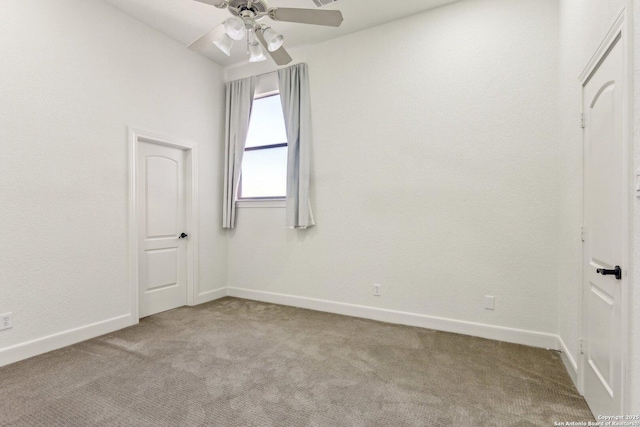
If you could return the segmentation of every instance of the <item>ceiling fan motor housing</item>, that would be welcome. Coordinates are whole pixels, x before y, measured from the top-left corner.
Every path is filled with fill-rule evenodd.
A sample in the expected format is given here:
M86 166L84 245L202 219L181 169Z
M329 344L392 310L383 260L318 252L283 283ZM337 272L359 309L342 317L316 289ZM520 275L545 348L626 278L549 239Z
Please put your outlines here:
M243 12L247 12L251 13L255 16L263 15L267 13L269 8L265 0L255 0L251 2L250 8L247 0L232 0L228 2L229 7L229 11L234 15L238 16L242 16Z

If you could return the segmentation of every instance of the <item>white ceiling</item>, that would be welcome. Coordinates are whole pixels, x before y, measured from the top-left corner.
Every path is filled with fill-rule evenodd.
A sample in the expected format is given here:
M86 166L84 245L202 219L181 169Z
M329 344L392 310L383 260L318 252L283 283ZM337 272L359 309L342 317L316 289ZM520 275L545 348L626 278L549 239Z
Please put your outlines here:
M341 0L323 8L341 10L345 19L340 28L280 22L273 22L273 28L285 36L285 47L289 50L302 46L313 44L379 25L446 4L452 3L458 0ZM217 26L231 15L227 10L223 10L192 0L104 0L124 12L186 46ZM227 66L246 62L248 57L243 42L236 42L232 49L232 54L229 58L213 45L201 53L220 65ZM280 7L317 8L312 0L267 0L270 7Z

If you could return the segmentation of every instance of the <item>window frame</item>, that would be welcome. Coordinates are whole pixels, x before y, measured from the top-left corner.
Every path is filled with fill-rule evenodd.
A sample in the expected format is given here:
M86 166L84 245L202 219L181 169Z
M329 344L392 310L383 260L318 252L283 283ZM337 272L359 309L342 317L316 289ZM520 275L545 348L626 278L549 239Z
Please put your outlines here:
M236 203L236 207L285 207L286 199L286 194L283 196L242 197L242 176L241 174L238 189L238 195ZM287 142L254 147L245 147L243 153L268 149L273 149L277 148L288 147L288 140ZM253 102L257 100L280 95L280 90L272 90L274 91L265 92L260 94L254 95Z

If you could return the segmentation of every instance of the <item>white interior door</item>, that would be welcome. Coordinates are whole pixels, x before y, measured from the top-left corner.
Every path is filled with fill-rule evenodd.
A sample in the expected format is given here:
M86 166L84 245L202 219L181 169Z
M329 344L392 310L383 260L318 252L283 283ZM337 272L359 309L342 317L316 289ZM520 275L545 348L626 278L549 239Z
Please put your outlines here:
M180 235L186 234L185 154L183 150L145 142L138 142L137 168L138 230L138 249L139 318L185 305L187 301L187 237Z
M584 175L585 181L584 206L585 236L583 274L583 362L584 396L594 415L614 415L622 413L622 302L621 297L623 284L626 279L626 200L627 194L624 139L624 53L623 46L619 38L583 88L585 123L584 145L585 163ZM615 271L620 266L623 273L616 278Z

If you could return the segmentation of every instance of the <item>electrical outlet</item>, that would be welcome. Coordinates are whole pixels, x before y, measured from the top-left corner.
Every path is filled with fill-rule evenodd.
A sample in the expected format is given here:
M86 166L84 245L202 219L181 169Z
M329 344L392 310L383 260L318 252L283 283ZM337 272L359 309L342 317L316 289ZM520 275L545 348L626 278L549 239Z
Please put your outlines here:
M488 310L494 310L495 308L495 298L494 296L490 296L486 295L484 301L484 308Z
M12 328L12 313L8 313L0 315L0 330L8 329Z
M381 285L379 284L374 284L373 287L373 295L376 296L381 296Z

